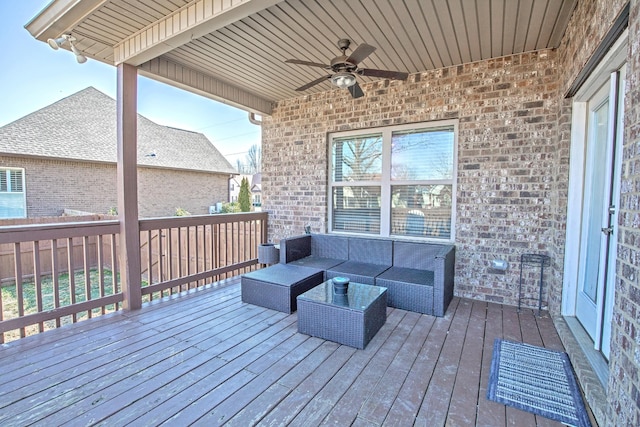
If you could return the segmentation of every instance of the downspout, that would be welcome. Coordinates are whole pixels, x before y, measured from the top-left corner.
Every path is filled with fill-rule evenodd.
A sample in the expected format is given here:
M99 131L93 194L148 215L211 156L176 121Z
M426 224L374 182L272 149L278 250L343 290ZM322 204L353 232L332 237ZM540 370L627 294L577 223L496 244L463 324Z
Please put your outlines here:
M252 124L260 126L262 125L262 120L257 119L256 117L256 113L252 112L249 112L249 120Z

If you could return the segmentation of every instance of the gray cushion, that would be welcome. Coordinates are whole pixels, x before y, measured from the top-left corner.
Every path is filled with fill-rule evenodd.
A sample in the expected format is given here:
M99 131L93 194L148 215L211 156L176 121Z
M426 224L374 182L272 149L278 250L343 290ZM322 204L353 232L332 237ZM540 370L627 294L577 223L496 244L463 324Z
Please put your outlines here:
M401 282L433 286L434 282L434 275L433 271L429 271L414 269L393 266L378 276L379 279L383 279Z

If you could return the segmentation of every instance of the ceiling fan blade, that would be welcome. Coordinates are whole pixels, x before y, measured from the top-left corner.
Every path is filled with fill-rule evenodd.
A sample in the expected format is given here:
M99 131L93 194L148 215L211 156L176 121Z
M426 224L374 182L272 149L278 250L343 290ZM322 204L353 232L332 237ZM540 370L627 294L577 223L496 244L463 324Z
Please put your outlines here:
M364 93L358 83L356 81L356 83L348 88L349 91L351 95L354 99L364 96Z
M350 55L346 61L356 65L367 57L377 49L372 46L363 43L358 46Z
M311 66L324 68L326 69L330 69L330 66L324 64L313 62L301 60L293 59L289 59L284 61L285 63L289 63L294 64Z
M374 77L378 77L387 79L402 80L406 80L408 77L408 73L404 72L373 69L358 69L358 74L365 76Z
M331 75L327 75L321 77L302 86L296 89L296 91L304 91L322 82L331 78Z

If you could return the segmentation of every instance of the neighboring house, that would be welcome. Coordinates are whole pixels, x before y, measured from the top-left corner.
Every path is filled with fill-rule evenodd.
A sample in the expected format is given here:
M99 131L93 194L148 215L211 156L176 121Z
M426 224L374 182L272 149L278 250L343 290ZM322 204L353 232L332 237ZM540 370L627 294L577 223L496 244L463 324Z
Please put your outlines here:
M239 194L242 179L245 177L249 178L251 175L245 175L241 174L232 176L229 180L229 202L237 202Z
M117 145L116 134L116 101L92 87L90 87L0 128L0 218L58 216L66 209L106 214L117 205L116 178ZM140 217L173 216L179 207L193 214L207 214L211 205L228 200L227 182L234 169L203 134L159 125L138 114L138 177L139 213Z
M250 190L253 208L257 211L261 211L261 206L262 202L261 197L261 173L257 173L252 176L252 180L250 182Z
M251 196L252 205L256 211L259 211L261 206L261 173L257 173L253 175L241 174L232 176L229 180L229 200L232 202L237 202L240 191L241 182L244 177L249 181L249 188Z

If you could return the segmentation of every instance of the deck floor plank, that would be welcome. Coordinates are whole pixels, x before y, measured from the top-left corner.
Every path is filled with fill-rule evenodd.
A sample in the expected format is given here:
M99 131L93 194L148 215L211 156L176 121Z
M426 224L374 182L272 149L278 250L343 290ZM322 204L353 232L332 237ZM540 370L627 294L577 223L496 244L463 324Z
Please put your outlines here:
M96 408L112 411L111 399L120 395L133 388L140 382L156 376L167 378L169 374L161 375L166 372L177 370L191 363L191 358L196 358L204 352L187 340L181 340L174 337L168 337L153 346L145 348L141 352L132 354L130 359L136 363L129 363L124 370L119 368L123 362L116 360L102 366L101 370L108 366L111 370L106 374L100 376L100 381L89 381L92 372L67 382L66 392L56 396L47 395L48 399L44 404L45 408L54 407L58 405L57 401L73 402L74 404L52 414L47 418L47 422L55 424L77 418L84 412L101 414ZM257 331L264 327L264 321L274 316L272 311L265 310L250 320L256 323L250 330ZM231 333L235 334L235 340L228 339L223 342L225 346L230 346L247 335L247 329L242 330L242 325L238 325L233 328ZM164 340L176 340L168 347ZM202 363L212 355L208 354L202 357ZM220 333L229 333L230 329L225 329ZM204 331L216 331L215 327ZM91 395L98 394L98 399ZM180 368L170 369L176 365ZM96 420L102 419L99 415ZM198 338L208 341L202 337Z
M440 356L442 345L449 331L459 300L455 299L451 304L445 316L437 318L427 316L423 317L432 321L428 335L410 371L408 376L390 410L385 421L384 425L395 426L401 426L412 425L415 421L430 382L433 377L434 368Z
M146 303L141 310L113 313L0 345L0 425L119 425L138 426L169 425L301 425L404 426L408 425L559 426L554 422L485 399L494 339L503 338L563 350L562 345L548 312L538 316L536 311L454 297L445 316L440 318L388 308L387 321L363 351L296 332L298 317L241 302L238 278Z
M210 353L204 351L194 360L180 361L177 367L171 370L171 375L148 376L143 378L131 389L114 393L115 397L106 404L74 418L89 424L91 420L102 420L114 414L111 408L124 408L136 400L148 400L150 395L160 389L168 387L173 383L184 384L182 377L186 375L195 377L203 372L201 367L209 361L216 361L219 368L223 366L229 366L229 362L235 358L227 358L220 356L212 358ZM291 324L290 319L286 318L264 331L258 337L273 343L283 339L278 337L279 333L286 330ZM243 358L241 364L246 363L260 356L256 346L251 347L251 351L237 355L237 359ZM287 332L283 337L291 336ZM276 334L268 335L275 330ZM88 414L90 418L83 417ZM233 348L241 347L239 345Z
M478 409L476 423L477 426L495 427L507 425L505 416L506 410L504 405L491 401L486 398L491 368L493 349L495 338L503 336L502 327L502 309L500 305L493 303L488 303L487 308L487 314L483 346L482 367L478 400Z
M206 363L200 366L194 371L189 373L189 381L181 381L177 380L158 388L148 395L143 399L139 399L123 409L114 414L107 419L108 425L128 425L142 414L150 414L160 405L162 405L162 411L166 411L166 396L176 396L191 385L211 375L224 364L228 362L220 358L210 358ZM304 337L295 334L294 327L288 326L269 340L269 344L273 348L285 347L287 353L304 341ZM175 402L180 402L181 398L176 398Z
M417 313L408 313L405 319L409 321L413 326L409 335L377 385L370 393L368 398L363 405L360 411L358 418L362 418L376 425L381 425L385 420L417 357L427 337L430 328L426 328L420 321L424 317Z
M38 347L26 346L23 350L24 355L28 350L30 357L26 360L22 357L16 357L2 364L7 373L0 378L0 384L18 380L23 387L39 377L32 374L38 372L55 365L61 373L65 371L60 364L67 362L73 366L79 363L86 363L94 357L100 357L103 353L121 349L125 351L131 351L129 345L153 336L162 339L165 335L160 334L155 330L136 321L136 316L130 316L120 313L107 316L109 328L99 327L95 328L97 333L93 335L83 332L74 338L67 336L53 346L46 344L41 344L42 351L35 351ZM211 322L212 320L239 308L241 304L237 301L231 301L231 305L220 305L218 310L213 309L208 313L202 313L200 317L205 322ZM194 331L198 323L189 324L182 321L184 331ZM66 331L66 329L78 329L83 325L79 323L70 328L62 328L58 331ZM70 354L77 355L81 361L70 359ZM167 328L177 326L166 319ZM236 319L238 314L232 314L228 319ZM40 336L34 336L34 341L39 341ZM119 319L115 324L113 318Z
M328 381L326 385L319 391L315 398L300 411L293 420L293 425L299 425L312 426L319 425L327 415L341 399L355 381L361 374L376 353L383 345L405 315L405 312L388 308L388 314L387 321L365 349L354 353L349 360L344 363L334 377Z
M239 376L244 381L250 381L258 375L243 369L259 357L262 353L258 351L246 352L232 359L224 359L225 352L215 350L203 351L210 360L220 361L218 368L209 372L206 376L201 376L200 370L194 371L192 380L189 386L172 395L162 405L162 412L176 413L168 420L163 419L160 412L149 417L144 417L139 420L142 424L154 425L161 421L178 422L185 425L196 420L204 415L214 403L219 403L226 398L222 390L233 394ZM247 337L243 334L237 334L235 340L229 340L228 348L233 349L236 344L248 340L258 343L263 343L267 338L278 342L286 339L287 333L280 335L276 333L278 329L286 330L290 325L290 318L285 318L259 333L253 337ZM245 383L239 383L238 388L242 387ZM231 385L224 385L228 381Z
M476 424L477 407L469 406L468 401L480 400L479 390L485 329L486 309L486 303L479 301L473 301L472 309L467 328L454 386L446 419L453 425L472 425Z
M289 388L281 384L277 381L288 372L292 366L295 366L315 350L322 344L322 340L299 334L281 349L285 350L291 345L295 345L287 354L276 360L269 366L265 366L261 373L252 381L246 384L244 388L229 397L242 405L242 409L232 416L229 421L230 425L244 426L254 425L280 403L290 392ZM299 337L305 337L304 341L299 342ZM252 367L251 372L257 372Z
M433 375L417 417L417 423L421 425L433 426L445 424L457 372L459 365L467 327L471 313L473 302L469 300L461 300L458 305L451 326L442 346L442 350L435 367Z
M545 347L551 349L560 351L564 351L563 345L559 335L554 325L553 320L550 316L548 312L543 312L541 316L536 317L536 321Z
M269 413L270 418L275 419L275 423L282 423L289 422L308 402L314 398L318 391L335 373L339 368L351 355L356 350L345 346L339 346L336 350L325 359L325 361L306 378L293 390L285 386L289 392L282 399L279 404L277 409ZM199 421L205 425L211 425L214 423L218 423L222 420L228 420L244 409L246 399L242 399L241 392L246 392L249 390L239 390L235 395L230 397Z
M315 367L309 366L312 370L307 370L307 375L304 377L283 378L284 381L279 381L278 384L283 385L289 388L290 392L280 403L281 404L260 421L266 425L289 424L297 415L315 396L328 381L335 375L342 365L352 356L356 349L338 345L333 352L327 354L325 359ZM297 385L290 383L293 378L296 378Z
M7 377L17 377L6 383L6 390L15 394L17 389L16 385L20 385L20 392L22 396L34 394L42 390L44 384L51 386L62 383L69 380L68 369L72 369L75 376L85 373L90 374L94 369L99 369L105 365L105 360L117 361L129 355L134 355L139 351L153 352L153 346L166 347L177 334L184 340L191 334L197 334L206 331L213 332L217 330L207 326L197 325L190 329L187 325L164 332L159 332L145 327L136 322L126 321L121 323L111 331L111 337L103 339L97 338L99 343L106 343L96 345L96 340L81 340L87 344L77 346L62 353L53 354L47 360L39 358L40 354L36 354L36 359L29 358L23 361L24 366L20 368L12 366L7 366L8 372ZM209 317L210 322L218 322L218 328L233 326L237 314L227 312L225 307L217 313L212 313ZM54 368L55 373L46 378L35 374ZM0 392L3 402L0 406L12 401L11 395ZM260 309L252 311L257 313L266 311ZM17 371L21 375L14 375Z
M391 363L413 328L413 323L410 316L408 323L406 320L408 316L404 315L393 331L387 338L382 345L372 357L362 371L355 379L352 385L340 399L336 403L331 411L323 421L321 425L334 425L338 424L349 425L356 419L363 404L366 400L371 390L374 389Z

